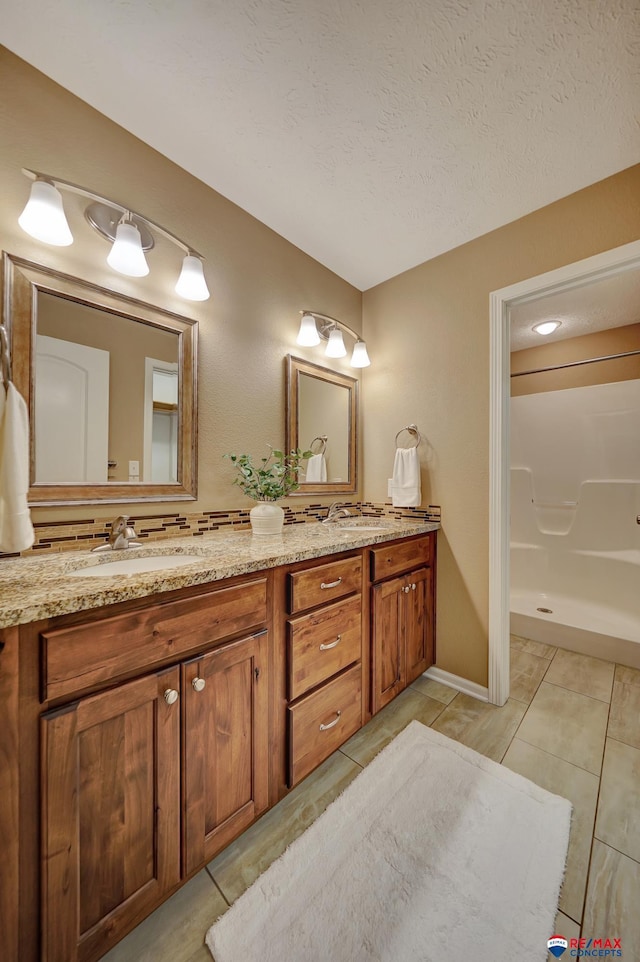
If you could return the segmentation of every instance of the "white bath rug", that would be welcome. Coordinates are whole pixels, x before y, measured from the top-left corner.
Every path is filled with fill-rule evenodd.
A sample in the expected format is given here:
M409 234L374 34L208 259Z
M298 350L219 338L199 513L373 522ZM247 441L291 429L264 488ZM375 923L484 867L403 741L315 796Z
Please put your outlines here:
M216 962L504 962L547 959L547 940L552 934L568 844L571 804L477 753L415 721L388 745L323 813L208 931L206 941Z

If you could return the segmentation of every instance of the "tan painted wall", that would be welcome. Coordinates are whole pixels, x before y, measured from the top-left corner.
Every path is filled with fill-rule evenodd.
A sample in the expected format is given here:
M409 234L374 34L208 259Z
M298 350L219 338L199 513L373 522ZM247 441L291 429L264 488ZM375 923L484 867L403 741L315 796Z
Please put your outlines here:
M614 359L557 370L513 377L514 373L549 367L570 362L640 350L640 323L565 339L511 353L511 397L640 378L640 354L631 357Z
M438 539L438 585L437 660L440 667L484 685L487 681L489 444L489 292L640 238L640 169L639 165L557 202L415 268L364 293L364 328L371 357L375 359L364 383L364 449L365 497L369 500L384 500L393 454L393 438L399 428L413 420L433 446L422 502L442 505L443 527Z
M233 474L221 455L227 451L267 452L266 443L283 446L285 433L284 356L291 353L324 363L316 351L295 345L301 308L313 309L337 317L360 333L362 293L236 206L0 46L0 198L0 246L3 250L199 320L199 500L176 506L183 510L246 507L251 504L231 482ZM204 253L211 300L200 304L183 301L173 291L181 263L181 251L162 239L148 256L149 277L135 280L115 273L105 263L110 246L84 223L82 202L65 193L65 206L76 241L69 248L55 248L32 240L16 223L29 194L29 182L20 171L25 166L84 186L136 209ZM35 509L34 520L113 517L114 506ZM354 375L353 369L339 360L334 367ZM169 504L154 504L154 514L171 509Z

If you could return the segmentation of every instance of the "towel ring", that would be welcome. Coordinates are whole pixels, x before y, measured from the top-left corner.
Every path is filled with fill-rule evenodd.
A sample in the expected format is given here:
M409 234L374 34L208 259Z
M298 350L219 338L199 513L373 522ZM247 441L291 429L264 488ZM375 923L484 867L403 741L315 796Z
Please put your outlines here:
M326 446L328 438L328 436L318 436L312 440L309 447L311 451L315 454L324 454L326 450ZM316 441L319 441L321 444L321 449L317 452L313 452L313 446Z
M8 339L6 330L2 324L0 324L0 373L5 386L8 386L10 379L10 363L8 345Z
M399 430L395 437L395 443L398 448L398 439L401 434L406 431L415 439L415 443L407 446L407 449L416 447L417 448L420 442L421 438L420 432L415 424L411 424Z

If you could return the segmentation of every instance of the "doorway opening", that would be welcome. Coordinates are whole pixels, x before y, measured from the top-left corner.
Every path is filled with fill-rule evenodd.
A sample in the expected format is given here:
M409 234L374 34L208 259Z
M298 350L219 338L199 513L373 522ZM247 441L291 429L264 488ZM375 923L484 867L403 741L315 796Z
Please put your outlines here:
M488 697L491 704L504 705L509 693L510 577L510 362L511 316L513 310L543 297L580 288L602 279L640 268L640 241L636 241L493 292L490 296L490 492L489 531L489 648Z

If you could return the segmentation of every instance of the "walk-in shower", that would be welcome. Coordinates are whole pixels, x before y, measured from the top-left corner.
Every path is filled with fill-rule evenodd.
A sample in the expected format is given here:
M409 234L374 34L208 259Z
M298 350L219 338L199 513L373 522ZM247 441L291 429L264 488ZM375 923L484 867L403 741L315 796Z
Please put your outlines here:
M626 381L513 397L511 401L511 631L516 634L640 668L640 380Z

